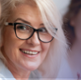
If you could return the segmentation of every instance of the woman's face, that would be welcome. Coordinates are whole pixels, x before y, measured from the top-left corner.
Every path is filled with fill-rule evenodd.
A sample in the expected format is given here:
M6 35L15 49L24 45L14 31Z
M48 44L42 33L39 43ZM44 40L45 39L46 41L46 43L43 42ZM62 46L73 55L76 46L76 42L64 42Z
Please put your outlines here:
M77 15L72 18L71 20L71 24L74 28L75 34L76 39L79 39L77 40L81 42L81 8Z
M39 40L37 36L37 35L36 31L31 38L27 40L21 40L17 38L14 31L14 27L9 25L10 26L5 26L4 30L3 39L3 45L2 50L3 48L3 53L6 57L6 60L7 58L9 64L7 65L11 65L12 63L13 67L29 70L33 70L37 69L40 64L42 63L46 56L48 52L50 45L50 43L44 43ZM25 22L21 21L23 20L26 21L26 24L30 25L37 29L43 27L44 27L43 21L42 21L40 12L37 8L33 7L32 7L28 5L23 4L23 5L16 6L18 7L14 9L11 16L9 18L8 22L12 22L13 23L14 21L23 23ZM33 55L32 55L24 53L25 52L26 52L37 53ZM18 20L20 19L18 18L22 19L22 20Z

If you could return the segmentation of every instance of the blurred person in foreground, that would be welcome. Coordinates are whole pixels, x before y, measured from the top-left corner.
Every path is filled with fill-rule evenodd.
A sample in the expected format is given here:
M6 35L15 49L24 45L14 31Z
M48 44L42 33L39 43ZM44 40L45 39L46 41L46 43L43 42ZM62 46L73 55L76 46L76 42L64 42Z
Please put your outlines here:
M1 14L2 12L0 23L0 62L0 79L3 80L3 79L6 80L27 80L51 79L55 79L58 73L60 64L61 58L66 55L66 51L68 47L66 39L64 35L64 33L61 26L62 24L62 23L55 5L52 0L2 0L1 2L2 6L2 9Z
M70 69L73 75L73 77L70 75L70 77L66 77L68 78L72 77L70 78L78 80L81 79L81 0L71 0L71 3L70 4L67 12L64 16L64 25L63 26L65 34L69 42L70 49L68 51L68 55L67 59L69 66ZM64 76L65 74L68 75L71 73L67 73L68 71L68 69L66 69L65 72Z

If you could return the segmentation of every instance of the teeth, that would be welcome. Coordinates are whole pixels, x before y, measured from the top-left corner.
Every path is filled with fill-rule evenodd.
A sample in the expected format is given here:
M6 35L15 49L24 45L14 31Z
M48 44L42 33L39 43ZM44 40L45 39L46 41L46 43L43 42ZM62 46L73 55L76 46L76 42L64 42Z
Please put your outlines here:
M25 50L20 50L26 54L34 55L38 53L38 52L27 51Z

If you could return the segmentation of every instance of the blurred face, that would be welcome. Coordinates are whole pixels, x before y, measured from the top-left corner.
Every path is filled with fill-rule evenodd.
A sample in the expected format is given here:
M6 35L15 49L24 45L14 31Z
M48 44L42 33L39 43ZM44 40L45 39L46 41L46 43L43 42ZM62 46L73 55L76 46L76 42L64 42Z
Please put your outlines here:
M73 17L71 21L71 25L74 27L76 39L80 40L81 43L81 8L77 15Z
M22 40L17 38L14 31L14 27L9 25L10 26L5 26L3 37L3 53L6 57L6 60L7 58L9 64L7 65L14 65L12 66L16 68L20 69L18 68L29 70L33 70L37 69L40 64L42 63L46 56L50 46L50 43L44 43L39 40L37 36L37 32L35 32L31 38L27 40ZM33 26L33 28L37 29L43 27L45 27L42 21L41 16L41 15L38 9L25 4L23 5L17 6L17 8L13 10L12 14L9 19L8 22L12 22L13 24L14 20L16 22L28 24L28 25Z

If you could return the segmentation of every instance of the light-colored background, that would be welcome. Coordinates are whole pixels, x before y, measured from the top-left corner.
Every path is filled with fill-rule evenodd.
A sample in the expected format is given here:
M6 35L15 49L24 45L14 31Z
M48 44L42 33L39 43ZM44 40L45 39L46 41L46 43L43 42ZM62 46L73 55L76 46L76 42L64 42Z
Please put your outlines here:
M67 8L70 2L70 0L53 0L54 2L61 14L63 16L67 10Z

